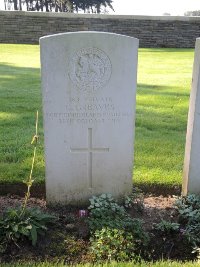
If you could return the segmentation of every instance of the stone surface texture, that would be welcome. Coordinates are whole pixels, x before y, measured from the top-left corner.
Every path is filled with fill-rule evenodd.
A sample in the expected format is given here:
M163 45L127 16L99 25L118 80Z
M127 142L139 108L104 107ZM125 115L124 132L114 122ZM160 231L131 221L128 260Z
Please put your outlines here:
M184 195L191 193L200 193L200 38L197 38L196 42L194 59L193 72L192 87L191 89L190 100L187 130L186 141L185 156L183 176L183 186L182 190Z
M133 151L134 134L136 82L137 66L138 40L130 37L110 33L90 32L78 32L61 34L44 37L40 39L41 51L42 80L44 116L46 171L46 184L47 200L49 204L59 203L63 204L82 205L88 202L89 197L103 193L110 193L119 198L132 190Z
M0 43L23 43L38 44L39 38L43 36L53 34L65 32L84 31L93 31L110 32L127 35L133 37L140 39L140 47L169 47L194 48L195 44L195 39L200 36L200 17L170 16L138 16L111 15L79 14L40 12L8 11L0 11Z

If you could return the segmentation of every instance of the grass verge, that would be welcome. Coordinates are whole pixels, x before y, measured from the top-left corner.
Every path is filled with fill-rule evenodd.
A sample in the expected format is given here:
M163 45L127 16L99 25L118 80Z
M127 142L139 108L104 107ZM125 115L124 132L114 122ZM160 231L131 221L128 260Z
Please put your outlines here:
M188 107L190 86L192 73L193 53L193 49L139 49L139 56L138 81L136 116L135 159L133 180L139 185L147 186L156 184L167 187L180 186L182 173ZM0 58L0 171L0 183L9 184L21 183L28 175L30 169L32 153L32 148L30 144L30 138L34 130L35 111L39 109L40 118L39 123L40 144L37 155L36 167L34 171L34 175L36 179L36 183L44 183L44 157L42 115L42 105L40 83L39 45L22 45L0 44L1 57Z
M76 265L76 267L134 267L132 266L139 267L196 267L200 266L200 263L196 262L186 262L184 263L180 262L162 261L161 261L153 263L153 262L132 263L134 262L126 263L122 263L116 262L104 264L86 264ZM56 266L59 267L63 267L67 266L67 265L60 263L50 263L46 262L42 263L31 263L25 262L27 263L20 263L4 264L0 264L0 267L52 267Z

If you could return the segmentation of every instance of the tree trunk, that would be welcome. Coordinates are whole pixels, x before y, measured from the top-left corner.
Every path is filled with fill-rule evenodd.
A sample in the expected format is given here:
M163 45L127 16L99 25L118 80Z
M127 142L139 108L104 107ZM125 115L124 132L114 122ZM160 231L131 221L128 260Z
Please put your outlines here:
M22 10L22 0L19 0L19 10Z
M27 10L28 12L29 8L28 0L26 0L26 3Z
M36 10L39 11L40 10L40 6L38 1L40 0L37 0L35 6Z
M14 10L18 10L18 6L17 3L18 5L17 0L14 0Z
M98 14L102 12L101 11L100 4L97 4L97 12Z
M43 0L40 0L40 6L42 12L43 10Z
M49 12L48 1L49 0L45 0L45 4L46 12Z
M58 5L56 0L55 1L55 12L58 12Z

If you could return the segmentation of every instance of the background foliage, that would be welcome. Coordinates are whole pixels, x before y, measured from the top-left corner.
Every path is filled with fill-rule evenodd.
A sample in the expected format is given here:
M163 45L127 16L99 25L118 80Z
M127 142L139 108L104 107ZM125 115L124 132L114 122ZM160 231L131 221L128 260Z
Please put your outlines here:
M4 0L5 6L5 10L7 9L22 10L26 9L28 11L35 11L56 12L77 12L81 11L85 13L95 13L108 12L108 8L114 10L112 4L113 0Z

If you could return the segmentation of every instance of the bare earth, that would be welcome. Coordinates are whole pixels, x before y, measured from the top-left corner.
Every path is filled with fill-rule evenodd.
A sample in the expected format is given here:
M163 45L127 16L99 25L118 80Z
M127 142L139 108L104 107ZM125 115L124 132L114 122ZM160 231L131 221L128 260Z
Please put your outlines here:
M87 262L87 255L89 231L88 226L78 215L78 208L64 207L58 207L51 209L46 206L46 202L44 198L30 198L28 205L30 207L38 207L51 213L52 212L58 215L59 221L57 228L50 229L47 233L46 238L40 238L37 247L31 247L29 243L19 249L11 246L7 253L0 257L0 262L8 262L18 260L50 260L58 256L67 261L74 263ZM142 219L144 228L149 235L150 239L150 244L147 248L147 254L144 254L144 257L151 257L151 260L167 259L176 260L192 260L196 257L192 252L193 249L186 244L182 235L178 233L175 235L164 236L161 232L156 232L152 224L161 222L163 220L174 222L178 222L178 213L174 205L174 204L178 197L169 195L167 196L161 196L147 195L144 196L143 208L134 204L132 208L128 210L132 218ZM23 198L15 195L9 195L5 196L0 196L0 215L6 208L20 206L23 202ZM76 217L75 222L68 222L71 215ZM68 251L68 253L59 254L64 250ZM74 235L77 239L72 239ZM70 255L69 251L73 251ZM69 242L66 243L66 238ZM74 253L74 248L77 253Z
M144 220L144 226L146 230L150 230L152 226L153 223L157 223L161 221L163 219L172 221L175 219L176 215L176 211L173 205L177 198L177 196L170 196L166 197L160 196L156 196L146 195L144 198L144 209L142 213L139 212L134 210L134 209L130 211L133 217L136 217ZM2 213L6 208L19 206L23 203L23 198L15 195L9 195L7 196L0 196L0 213ZM30 198L28 205L30 207L37 207L41 208L45 210L47 209L45 199L34 198Z

